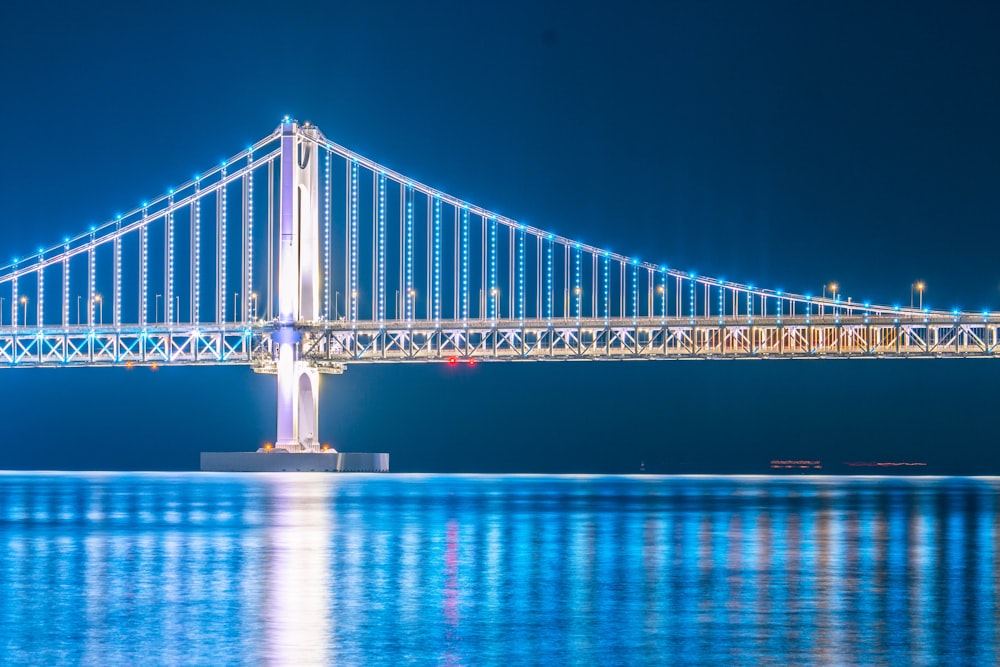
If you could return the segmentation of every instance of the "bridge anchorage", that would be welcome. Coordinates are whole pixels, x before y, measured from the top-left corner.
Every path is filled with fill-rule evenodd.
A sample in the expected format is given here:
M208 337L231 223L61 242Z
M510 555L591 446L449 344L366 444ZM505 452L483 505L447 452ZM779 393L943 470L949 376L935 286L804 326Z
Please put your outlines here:
M708 277L639 260L520 223L420 183L328 140L317 127L286 118L271 134L227 160L157 198L88 231L0 267L0 367L240 365L277 376L276 440L257 452L202 454L203 469L387 470L388 454L339 453L320 445L318 403L321 375L342 373L349 364L628 359L715 359L1000 357L1000 314L883 305L792 293Z

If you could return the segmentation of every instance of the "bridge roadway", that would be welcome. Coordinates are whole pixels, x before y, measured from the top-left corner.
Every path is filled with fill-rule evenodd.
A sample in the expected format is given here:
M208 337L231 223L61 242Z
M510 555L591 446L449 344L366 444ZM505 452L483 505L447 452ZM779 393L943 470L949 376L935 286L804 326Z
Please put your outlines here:
M726 318L663 318L512 320L414 320L306 322L299 323L301 358L317 366L321 372L341 373L345 363L402 363L406 362L588 360L610 359L873 358L1000 357L1000 314L901 314L874 316L841 316ZM275 372L274 323L258 321L243 323L133 327L0 328L0 367L199 365L252 365L257 372Z

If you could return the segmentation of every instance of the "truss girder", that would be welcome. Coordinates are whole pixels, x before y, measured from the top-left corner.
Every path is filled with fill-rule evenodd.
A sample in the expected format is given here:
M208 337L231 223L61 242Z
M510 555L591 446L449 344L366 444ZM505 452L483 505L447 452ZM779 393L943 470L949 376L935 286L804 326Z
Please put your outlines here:
M704 320L643 320L623 322L585 319L560 323L544 321L442 321L436 324L357 322L352 326L309 323L299 327L301 358L322 364L428 362L457 358L483 360L560 360L717 358L1000 357L1000 323L940 321L914 323L872 319L866 322L815 322L759 319L751 322ZM69 330L54 331L25 328L0 330L0 366L27 366L193 364L201 365L267 363L275 357L268 324L247 328L225 327Z
M504 321L442 321L438 323L375 322L301 327L303 359L333 363L427 362L455 358L483 360L559 360L719 358L992 357L1000 355L997 344L1000 324L945 321L925 322L900 322L890 318L840 322L820 322L761 318L750 322L707 320L657 320L622 321L585 320L554 323L546 320ZM266 338L254 354L272 354Z
M24 328L0 330L0 366L46 366L173 365L188 365L247 364L251 361L253 349L263 349L260 342L261 333L246 329L221 328L212 329L196 328L114 330L110 329L49 331Z

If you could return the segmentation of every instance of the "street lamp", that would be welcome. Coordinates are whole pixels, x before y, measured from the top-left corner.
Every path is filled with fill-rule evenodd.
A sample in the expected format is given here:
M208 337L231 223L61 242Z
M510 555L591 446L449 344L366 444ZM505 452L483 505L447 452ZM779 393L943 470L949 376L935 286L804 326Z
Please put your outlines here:
M836 282L832 282L828 285L831 292L831 299L836 300L837 294L838 285ZM826 291L828 286L825 283L823 286L823 298L826 299ZM832 306L831 308L832 312L833 310Z
M237 299L240 293L237 292L233 292L233 321L234 323L238 321L237 316Z
M25 326L27 325L27 315L26 317L27 305L29 300L27 296L20 296L20 302L23 306L24 313L23 318Z
M913 294L915 288L918 293L919 303L919 307L922 311L922 295L924 290L926 286L923 281L919 281L911 283L910 290L910 307L913 308Z
M80 313L81 295L77 295L77 325L81 325Z
M159 302L161 298L161 294L156 294L155 297L154 320L154 324L159 322Z
M251 293L251 320L256 319L257 311L257 301L258 295L255 291Z
M94 297L94 301L98 306L99 310L99 314L100 324L103 325L103 304L102 295L98 293Z

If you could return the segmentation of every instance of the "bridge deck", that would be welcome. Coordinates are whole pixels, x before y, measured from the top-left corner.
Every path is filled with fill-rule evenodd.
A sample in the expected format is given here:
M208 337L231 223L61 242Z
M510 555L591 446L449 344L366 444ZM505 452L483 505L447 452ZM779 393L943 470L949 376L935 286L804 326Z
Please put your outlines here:
M300 323L302 357L332 371L345 363L387 363L465 360L551 360L723 358L1000 357L1000 318L938 315L924 318L844 316L731 319L648 318L630 319L483 320L316 322ZM252 364L263 373L272 369L274 354L270 337L275 323L257 321L249 323L139 327L0 328L0 366L214 365Z

